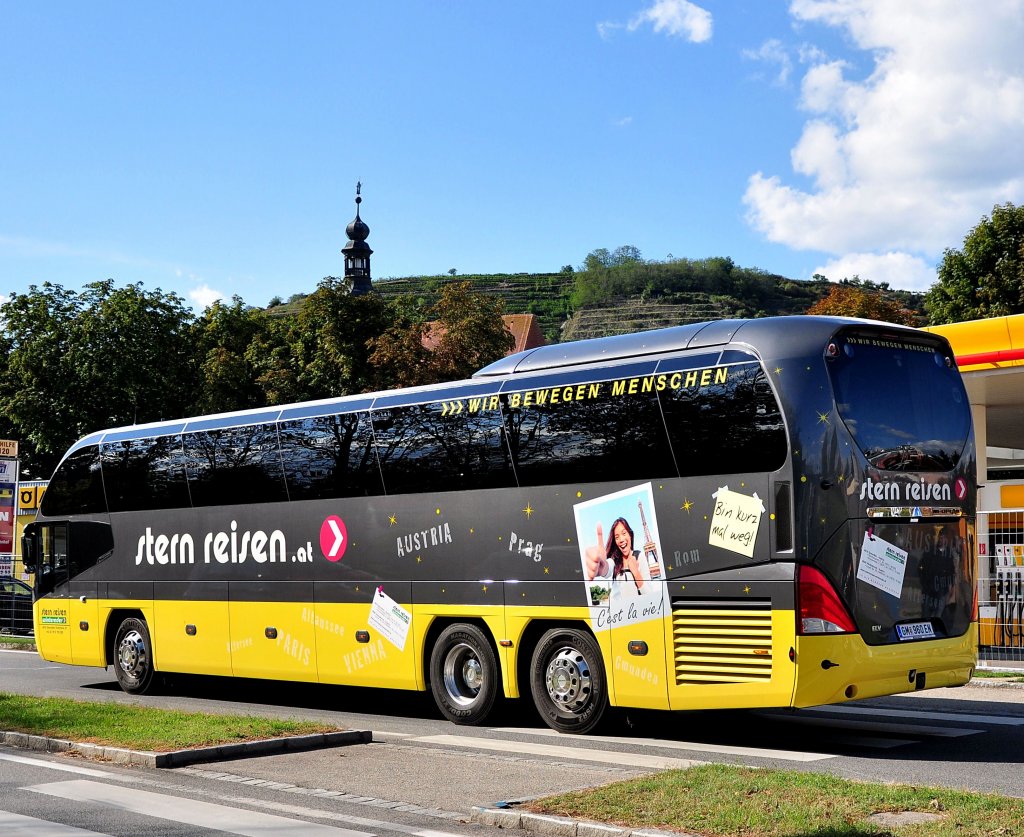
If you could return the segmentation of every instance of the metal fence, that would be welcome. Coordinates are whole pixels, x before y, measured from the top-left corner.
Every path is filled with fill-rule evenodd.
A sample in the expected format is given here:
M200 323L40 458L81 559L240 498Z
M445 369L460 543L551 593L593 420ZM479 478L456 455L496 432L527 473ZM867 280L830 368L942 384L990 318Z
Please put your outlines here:
M978 513L978 525L979 629L979 664L994 667L1024 667L1024 510L997 510Z

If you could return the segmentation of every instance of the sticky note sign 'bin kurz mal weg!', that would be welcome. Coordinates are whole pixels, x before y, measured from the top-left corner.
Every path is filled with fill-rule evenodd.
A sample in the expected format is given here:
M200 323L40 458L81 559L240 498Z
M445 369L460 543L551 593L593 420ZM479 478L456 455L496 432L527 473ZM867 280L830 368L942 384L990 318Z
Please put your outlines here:
M726 485L712 495L715 500L715 507L711 522L709 544L723 548L752 558L757 534L765 507L757 494L747 495L732 491Z

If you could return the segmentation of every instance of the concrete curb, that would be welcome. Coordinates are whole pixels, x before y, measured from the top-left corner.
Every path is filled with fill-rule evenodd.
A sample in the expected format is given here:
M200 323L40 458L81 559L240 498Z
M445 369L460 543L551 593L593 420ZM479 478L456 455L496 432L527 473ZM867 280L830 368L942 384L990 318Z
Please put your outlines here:
M521 812L511 808L493 808L474 806L471 811L471 821L481 825L506 829L518 829L551 837L700 837L687 832L652 829L633 829L596 822L575 820L570 818Z
M71 752L90 759L107 761L117 764L149 768L174 768L195 764L297 751L368 743L372 742L372 730L350 730L336 732L260 740L167 752L149 752L77 742L15 732L0 732L0 743L40 752Z

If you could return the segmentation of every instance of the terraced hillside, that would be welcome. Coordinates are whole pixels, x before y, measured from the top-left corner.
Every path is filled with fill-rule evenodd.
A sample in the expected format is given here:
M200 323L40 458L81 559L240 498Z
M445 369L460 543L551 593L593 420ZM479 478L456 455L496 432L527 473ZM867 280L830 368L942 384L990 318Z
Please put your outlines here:
M474 291L501 298L505 304L505 314L531 313L537 316L539 325L548 342L558 342L563 322L571 315L569 295L573 287L574 278L572 274L556 273L552 274L505 274L432 277L411 277L373 281L374 290L386 297L407 295L426 305L436 302L441 286L452 281L470 281Z
M454 281L469 281L476 292L501 298L508 314L534 313L547 342L561 342L726 318L746 318L804 313L817 301L828 294L833 285L822 278L809 281L798 281L752 269L737 268L728 260L710 260L700 262L680 260L678 264L642 264L631 274L617 275L614 269L601 274L567 273L428 276L374 280L374 290L388 299L406 295L425 308L438 300L442 286ZM922 297L908 292L884 290L883 295L923 315ZM293 316L299 312L304 296L296 295L287 303L267 309L274 316Z
M641 301L629 298L620 298L604 304L583 307L575 312L563 325L560 341L569 341L609 335L649 330L695 322L701 322L731 317L735 314L727 305L713 301L705 294L693 293L691 301Z

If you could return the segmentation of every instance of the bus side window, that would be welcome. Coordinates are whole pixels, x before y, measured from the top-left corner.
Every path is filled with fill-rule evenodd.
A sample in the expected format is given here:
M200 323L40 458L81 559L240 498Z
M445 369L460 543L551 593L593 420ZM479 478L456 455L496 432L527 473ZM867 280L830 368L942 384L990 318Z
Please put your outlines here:
M546 388L525 394L502 392L502 407L506 414L507 434L519 484L524 486L677 476L653 384L645 393L638 385L632 394L625 388L620 392L611 382L605 381ZM540 392L544 403L537 404L535 392Z
M67 546L66 551L69 556L68 562L68 580L73 580L78 576L112 554L114 544L110 524L94 521L71 521L68 525L64 537Z
M89 445L68 456L59 466L50 481L41 503L41 515L48 517L60 517L78 514L94 514L107 512L102 480L99 445Z
M193 507L277 502L286 500L287 496L275 423L236 427L229 427L183 434L188 484Z
M110 512L186 508L190 505L185 476L185 458L180 435L104 443L101 447L103 475Z
M498 407L471 412L469 406L455 412L449 410L450 401L372 411L374 438L387 494L422 493L487 488L514 487L515 481L503 435L501 413Z
M299 419L279 423L279 430L282 458L290 501L382 495L384 491L374 448L368 413L351 413Z
M781 411L760 363L753 362L717 367L725 372L725 380L707 385L682 386L664 389L660 395L665 421L681 476L775 471L786 463L788 441Z

